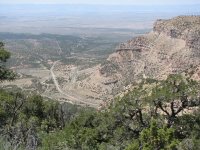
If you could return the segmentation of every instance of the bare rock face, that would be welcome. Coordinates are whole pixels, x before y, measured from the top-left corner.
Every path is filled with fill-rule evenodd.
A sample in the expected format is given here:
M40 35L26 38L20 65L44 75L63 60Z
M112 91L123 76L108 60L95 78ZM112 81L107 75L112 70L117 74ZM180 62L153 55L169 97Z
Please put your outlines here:
M172 38L176 38L185 40L186 41L186 45L190 48L200 49L200 17L198 16L180 16L170 20L159 20L155 22L153 30L154 32L163 33L164 33Z
M197 49L200 50L200 23L198 28L191 31L189 33L187 37L186 42L187 46L193 49Z
M99 97L103 96L105 97L116 94L121 90L128 85L138 81L143 78L149 78L162 79L168 76L169 74L180 73L188 69L192 66L200 66L200 16L181 16L168 20L159 20L155 22L154 26L153 31L145 35L134 38L125 43L120 44L116 49L116 52L110 55L106 63L102 64L95 73L91 74L90 79L87 79L87 84L94 84L95 86L90 88L98 87Z
M197 81L200 81L200 66L198 67L193 70L191 71L193 71L192 78L193 79Z
M150 44L148 38L147 38L143 36L139 36L141 37L136 37L131 40L130 40L126 43L121 43L117 49L116 51L128 50L132 50L141 52L141 51L149 48L147 46Z
M200 20L199 16L181 16L168 20L163 20L161 19L157 20L154 24L153 31L156 32L160 33L164 33L173 38L177 38L186 39L188 36L188 34L200 28L199 26L200 24Z

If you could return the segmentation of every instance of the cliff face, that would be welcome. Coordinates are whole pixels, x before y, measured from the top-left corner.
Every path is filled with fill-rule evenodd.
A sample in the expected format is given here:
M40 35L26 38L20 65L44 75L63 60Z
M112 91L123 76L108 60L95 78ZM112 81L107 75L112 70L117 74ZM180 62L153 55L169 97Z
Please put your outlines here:
M87 79L87 83L85 82L86 85L89 84L94 86L90 87L94 90L98 87L99 97L107 95L115 94L124 87L131 83L136 82L142 78L151 78L162 79L171 74L176 73L180 73L194 66L200 66L200 16L181 16L168 20L159 20L155 22L154 26L153 31L145 35L138 37L132 39L125 43L120 44L116 49L116 52L110 55L106 63L102 65Z
M120 45L117 50L116 53L111 55L108 60L112 63L118 65L121 70L120 74L123 72L126 78L126 74L131 74L133 80L142 77L141 75L148 77L155 78L162 78L167 75L171 73L179 73L193 66L199 65L200 61L200 16L181 16L168 20L159 20L155 22L154 27L152 32L146 35L139 37L137 37L127 42Z
M200 32L200 17L198 16L181 16L170 20L158 20L154 25L153 31L159 33L164 33L172 38L176 38L185 40L186 41L186 45L190 48L193 48L200 49L200 36L199 38Z

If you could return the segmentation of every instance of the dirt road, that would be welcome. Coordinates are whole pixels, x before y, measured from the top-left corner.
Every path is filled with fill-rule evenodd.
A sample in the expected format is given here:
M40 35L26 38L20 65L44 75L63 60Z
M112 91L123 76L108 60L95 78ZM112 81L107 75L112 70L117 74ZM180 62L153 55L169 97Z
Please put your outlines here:
M53 81L56 87L56 88L60 94L61 94L72 103L75 104L82 105L86 105L94 108L98 108L99 106L100 105L96 103L92 103L85 100L82 100L73 96L70 95L63 91L62 90L60 87L58 82L57 79L56 75L55 75L53 70L54 70L55 65L60 61L58 60L59 61L55 61L53 64L53 65L50 70Z

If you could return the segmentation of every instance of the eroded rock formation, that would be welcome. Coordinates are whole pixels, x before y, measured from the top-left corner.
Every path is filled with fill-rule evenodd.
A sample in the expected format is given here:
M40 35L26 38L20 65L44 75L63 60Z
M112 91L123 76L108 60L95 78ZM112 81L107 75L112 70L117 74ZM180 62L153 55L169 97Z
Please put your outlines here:
M115 53L111 54L107 60L107 62L99 66L90 76L90 77L80 82L85 86L83 87L94 91L96 88L98 94L94 96L98 97L100 99L111 97L124 88L128 85L138 81L143 78L151 78L162 79L166 77L170 74L176 73L180 73L188 69L192 66L200 66L200 16L181 16L168 20L159 20L155 22L154 26L153 31L145 35L134 38L125 43L121 43L116 49Z

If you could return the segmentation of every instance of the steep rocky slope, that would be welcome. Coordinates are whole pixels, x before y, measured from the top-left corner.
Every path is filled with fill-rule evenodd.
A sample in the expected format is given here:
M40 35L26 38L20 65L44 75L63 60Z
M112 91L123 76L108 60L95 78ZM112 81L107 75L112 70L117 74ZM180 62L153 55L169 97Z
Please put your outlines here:
M92 96L99 99L106 99L110 98L121 90L126 87L131 83L137 82L143 78L151 78L162 79L166 77L167 75L175 73L180 73L192 67L200 66L200 16L181 16L168 20L159 20L155 22L154 26L153 31L145 35L134 38L125 43L120 44L116 49L115 53L111 54L107 60L107 62L97 67L95 72L91 73L90 77L76 83L78 88L86 89L92 91Z

